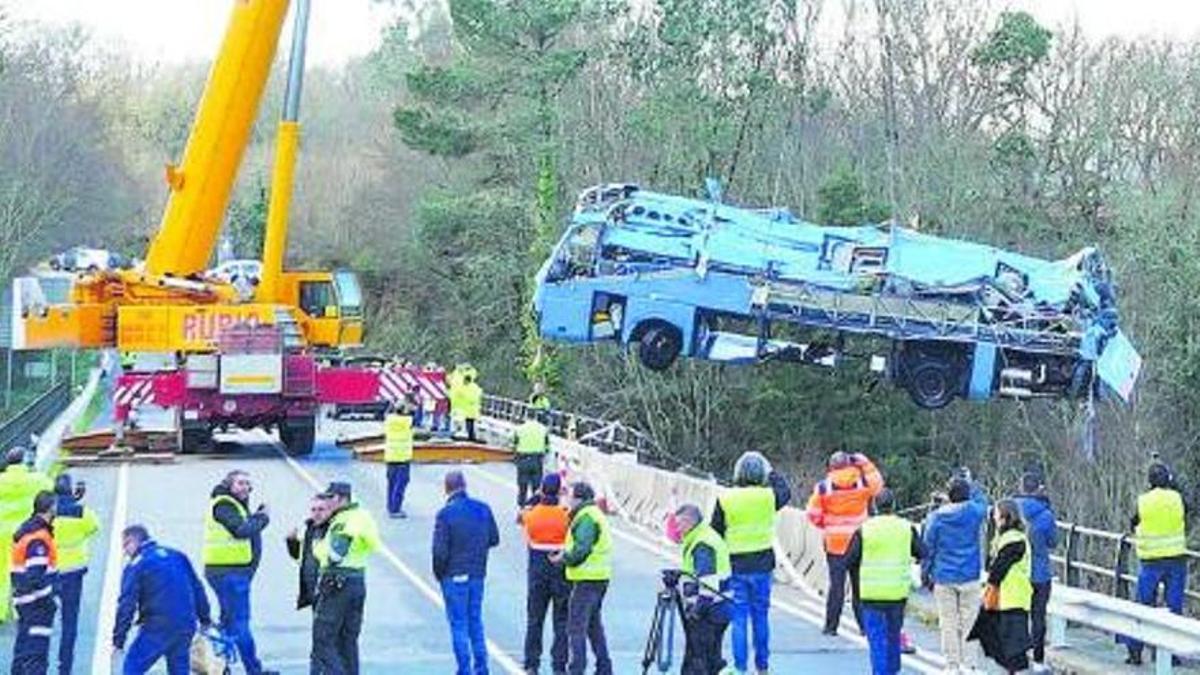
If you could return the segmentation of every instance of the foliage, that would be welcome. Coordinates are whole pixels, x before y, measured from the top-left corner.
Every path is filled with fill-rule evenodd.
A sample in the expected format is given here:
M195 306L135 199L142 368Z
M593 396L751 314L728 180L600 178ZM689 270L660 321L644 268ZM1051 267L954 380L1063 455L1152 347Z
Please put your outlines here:
M868 204L861 178L858 173L849 167L843 165L827 178L817 190L818 207L817 212L818 223L829 225L848 226L882 222L888 219L889 211L885 205L874 202Z

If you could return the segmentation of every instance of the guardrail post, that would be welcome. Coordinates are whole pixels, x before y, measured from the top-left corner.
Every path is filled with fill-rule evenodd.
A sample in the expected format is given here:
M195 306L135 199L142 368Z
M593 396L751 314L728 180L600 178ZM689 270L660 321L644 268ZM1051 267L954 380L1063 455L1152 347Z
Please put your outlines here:
M1077 523L1071 523L1068 531L1064 559L1065 572L1064 575L1068 586L1075 587L1079 587L1079 571L1075 564L1078 553L1079 534L1077 530Z
M1053 615L1048 616L1049 630L1049 645L1054 648L1062 648L1067 646L1067 641L1066 637L1067 631L1067 620L1061 616Z
M1173 671L1172 654L1166 649L1160 647L1155 649L1155 675L1170 675Z
M1123 534L1118 542L1114 565L1114 581L1112 589L1112 593L1114 597L1125 599L1129 599L1128 582L1125 578L1125 574L1128 566L1128 560L1130 549L1130 543L1128 534Z

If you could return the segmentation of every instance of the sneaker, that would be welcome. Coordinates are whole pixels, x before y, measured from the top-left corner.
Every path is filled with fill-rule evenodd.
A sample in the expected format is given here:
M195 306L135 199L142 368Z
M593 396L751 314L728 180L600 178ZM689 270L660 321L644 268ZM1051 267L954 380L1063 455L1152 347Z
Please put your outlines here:
M1142 666L1143 662L1141 654L1130 653L1126 658L1124 662L1127 665Z
M833 637L838 635L837 629L826 628L822 630L822 635L829 636Z
M1037 662L1032 662L1030 670L1031 673L1039 675L1053 672L1051 668L1045 664Z

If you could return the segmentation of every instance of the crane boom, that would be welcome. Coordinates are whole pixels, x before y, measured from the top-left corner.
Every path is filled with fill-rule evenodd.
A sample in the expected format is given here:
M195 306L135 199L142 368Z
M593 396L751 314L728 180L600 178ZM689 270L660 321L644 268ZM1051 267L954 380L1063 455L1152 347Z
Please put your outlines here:
M239 0L234 7L224 40L210 73L180 167L168 166L167 174L170 196L157 234L150 245L146 260L146 272L151 275L190 276L205 270L214 250L229 200L270 73L290 0Z

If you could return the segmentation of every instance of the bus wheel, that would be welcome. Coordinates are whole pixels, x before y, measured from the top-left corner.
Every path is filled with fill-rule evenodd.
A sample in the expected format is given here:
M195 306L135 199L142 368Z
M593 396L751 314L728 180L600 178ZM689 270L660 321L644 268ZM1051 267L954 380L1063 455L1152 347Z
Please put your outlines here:
M642 364L650 370L659 371L665 370L671 366L680 354L682 347L682 339L678 329L670 325L661 324L650 327L642 334L638 346L638 357Z

